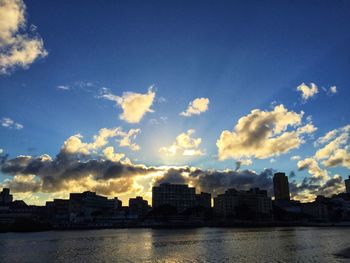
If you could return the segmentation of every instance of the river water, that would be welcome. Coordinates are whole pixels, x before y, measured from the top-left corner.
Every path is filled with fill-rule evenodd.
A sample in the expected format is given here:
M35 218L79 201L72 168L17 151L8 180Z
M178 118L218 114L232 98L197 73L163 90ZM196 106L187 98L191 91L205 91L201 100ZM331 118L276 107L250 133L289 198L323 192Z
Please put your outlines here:
M186 229L120 229L69 231L54 231L30 233L0 233L0 262L149 262L270 262L350 262L350 258L346 258L350 248L350 228L333 228L292 227L288 228L208 228Z

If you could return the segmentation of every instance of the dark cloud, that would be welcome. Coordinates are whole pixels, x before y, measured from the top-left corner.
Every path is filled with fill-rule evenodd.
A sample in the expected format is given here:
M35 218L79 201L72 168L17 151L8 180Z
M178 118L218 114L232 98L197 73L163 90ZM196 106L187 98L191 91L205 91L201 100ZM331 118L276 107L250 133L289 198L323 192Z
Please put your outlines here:
M199 176L198 185L201 190L210 192L211 188L214 194L222 193L228 188L234 188L238 189L247 190L251 188L257 187L268 190L272 195L272 178L273 172L271 169L267 169L259 174L249 170L237 171L208 171L204 172Z
M183 184L187 183L185 178L182 176L182 172L186 171L188 169L177 169L171 168L165 173L163 177L160 178L157 182L157 184L166 183Z
M314 178L310 177L306 177L303 179L301 184L298 184L294 179L293 181L289 183L290 189L292 196L296 196L301 193L305 191L309 191L309 194L317 196L317 195L332 196L330 195L341 193L344 189L344 183L342 177L341 177L337 175L335 176L330 178L322 184L319 183L319 180L314 180Z
M235 188L241 190L246 190L257 187L267 190L270 196L273 196L273 185L272 178L275 171L272 169L266 169L260 173L249 170L238 171L234 170L223 171L194 169L187 167L189 168L169 169L161 178L156 181L156 185L164 182L171 183L190 184L196 187L199 191L210 192L215 196L226 191L229 188ZM315 195L322 195L329 196L333 194L341 192L343 188L343 182L341 176L336 176L331 178L322 185L317 181L310 177L304 178L300 184L295 180L290 181L289 184L291 195L294 197L305 191L309 191L310 194ZM290 179L296 177L295 173L291 172Z
M27 156L21 156L8 160L4 160L0 167L2 173L15 176L19 175L24 176L35 175L40 182L40 184L25 179L21 185L13 180L11 187L14 191L25 192L29 189L33 191L52 192L60 191L66 189L70 182L77 181L84 185L83 179L90 175L97 182L106 182L101 188L106 193L109 179L117 179L122 178L121 189L129 189L132 185L133 181L124 179L139 175L143 175L157 170L156 168L110 161L99 158L95 159L88 159L88 156L80 156L66 153L62 151L53 160L47 155L37 157ZM115 189L115 185L108 184ZM24 185L27 184L27 189Z
M329 196L333 194L338 193L344 188L344 184L343 179L339 176L334 176L336 177L331 178L324 184L320 186L317 193L318 195L322 195Z
M8 160L3 160L3 161L1 165L1 171L6 174L12 174L12 175L20 173L24 170L25 170L29 163L32 161L33 157L29 156L19 156L15 158Z
M8 181L10 180L5 181L3 185L3 187L6 187L11 189L11 191L16 192L22 192L20 193L27 192L39 192L41 189L41 184L39 180L36 180L34 179L30 176L23 176L19 177L15 177L14 180Z
M200 191L209 192L215 195L222 193L229 188L233 188L245 190L256 187L268 190L272 195L272 181L273 169L265 169L262 173L258 174L253 171L248 170L238 171L232 171L234 170L227 171L207 170L184 168L180 168L178 169L170 169L155 183L158 184L165 182L172 183L190 183L196 187Z

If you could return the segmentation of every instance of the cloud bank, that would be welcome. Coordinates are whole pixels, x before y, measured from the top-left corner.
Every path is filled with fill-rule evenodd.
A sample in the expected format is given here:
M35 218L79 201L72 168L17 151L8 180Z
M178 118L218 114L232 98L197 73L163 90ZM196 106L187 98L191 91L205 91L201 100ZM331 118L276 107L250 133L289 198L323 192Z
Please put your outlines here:
M107 146L111 138L118 137L122 137L121 141L135 134L134 130L127 132L123 132L120 127L108 129L106 128L100 129L99 133L93 137L93 141L89 143L82 141L82 136L78 134L69 137L63 144L58 154L53 158L46 154L39 156L20 155L12 159L0 152L0 169L3 174L12 176L12 179L7 179L2 183L2 187L9 187L15 192L37 192L48 193L67 192L89 190L93 190L106 195L113 195L126 192L133 189L134 185L134 177L151 173L158 170L155 168L132 164L129 159L125 158L125 154L121 153L115 153L114 146Z

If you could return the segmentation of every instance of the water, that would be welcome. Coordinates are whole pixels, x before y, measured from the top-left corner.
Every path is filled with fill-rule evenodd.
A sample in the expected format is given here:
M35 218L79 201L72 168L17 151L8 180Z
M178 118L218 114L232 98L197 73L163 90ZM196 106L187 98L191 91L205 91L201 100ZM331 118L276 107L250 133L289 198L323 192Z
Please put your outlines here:
M0 262L250 262L331 262L350 262L350 258L345 259L335 255L339 252L350 247L350 228L310 228L297 227L293 228L262 228L256 229L220 228L176 229L177 230L135 229L89 230L81 231L55 231L31 233L0 233Z

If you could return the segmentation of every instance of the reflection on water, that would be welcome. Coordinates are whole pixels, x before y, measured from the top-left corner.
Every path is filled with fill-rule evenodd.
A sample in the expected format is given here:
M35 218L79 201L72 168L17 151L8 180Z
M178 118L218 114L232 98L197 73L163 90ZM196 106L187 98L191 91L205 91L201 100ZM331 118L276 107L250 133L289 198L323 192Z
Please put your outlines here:
M0 234L0 262L7 262L153 262L347 262L346 259L335 256L339 251L343 251L350 247L350 228L272 228L250 229L228 228L207 228L172 230L138 229L119 229L105 230L48 232L32 233L10 233Z

